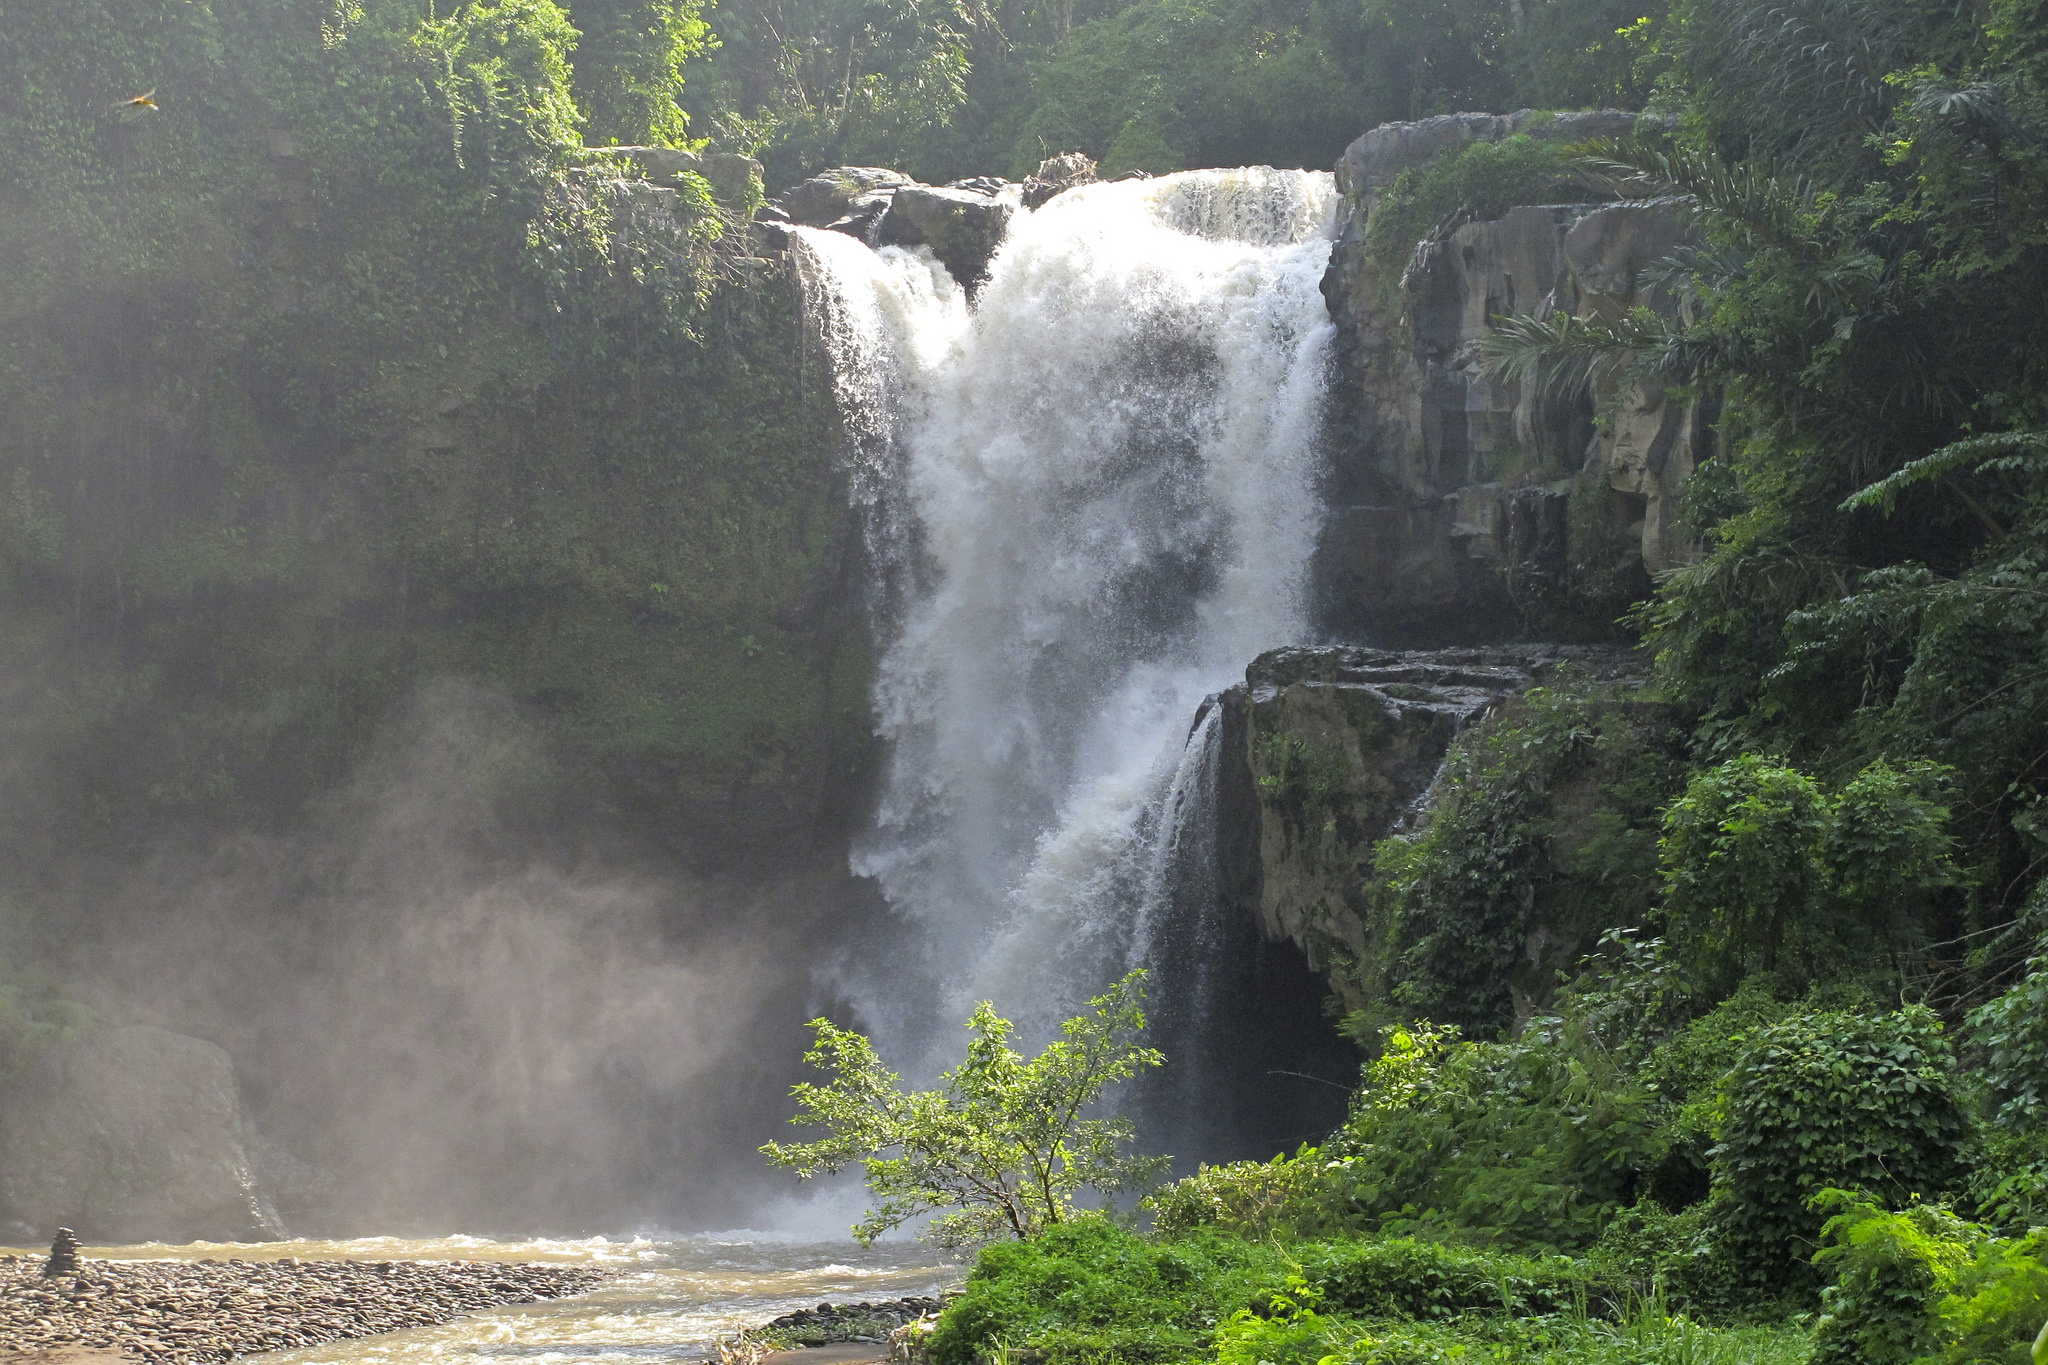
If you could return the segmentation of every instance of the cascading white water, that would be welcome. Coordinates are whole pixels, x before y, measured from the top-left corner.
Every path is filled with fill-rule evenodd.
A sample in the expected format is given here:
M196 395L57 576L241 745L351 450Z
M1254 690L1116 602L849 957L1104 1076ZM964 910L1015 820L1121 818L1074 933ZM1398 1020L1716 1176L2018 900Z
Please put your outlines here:
M842 981L909 1069L933 1041L952 1042L969 1001L986 997L1037 1035L1148 950L1139 924L1161 872L1161 819L1197 707L1263 650L1305 636L1304 576L1320 516L1312 463L1331 327L1320 292L1336 202L1329 174L1257 169L1197 172L1075 189L1016 219L969 316L958 290L920 253L874 252L832 233L799 232L809 269L831 297L825 331L864 471L855 485L872 503L873 550L890 592L875 706L893 755L875 824L855 849L855 871L874 877L918 940L891 952L899 971L889 982ZM902 989L904 947L923 956L936 999Z

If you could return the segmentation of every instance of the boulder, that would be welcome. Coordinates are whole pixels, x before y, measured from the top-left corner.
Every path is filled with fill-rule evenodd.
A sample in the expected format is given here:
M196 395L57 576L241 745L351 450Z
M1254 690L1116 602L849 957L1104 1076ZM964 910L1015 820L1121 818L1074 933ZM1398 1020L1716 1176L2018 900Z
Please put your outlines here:
M74 1226L88 1240L107 1243L274 1240L286 1233L260 1186L250 1154L251 1132L243 1114L230 1058L219 1046L196 1038L152 1027L119 1027L41 1050L0 1096L0 1206L10 1218L40 1230Z
M993 180L994 190L958 186L940 187L908 186L897 190L877 233L882 245L928 246L956 280L970 288L986 276L989 261L1002 241L1021 202L1017 186Z
M899 188L915 183L909 177L891 169L853 166L832 169L803 182L786 192L780 201L791 222L811 227L834 227L847 218L886 209L888 197Z
M1036 209L1064 190L1098 181L1098 163L1081 152L1069 152L1043 160L1035 172L1025 180L1022 189L1022 201L1026 207Z
M599 149L624 157L638 174L654 183L673 186L684 173L703 174L703 160L698 154L682 149L657 146L621 146Z
M759 201L763 193L763 168L760 162L751 157L735 153L706 153L703 157L703 174L712 187L715 196L722 202L740 205Z

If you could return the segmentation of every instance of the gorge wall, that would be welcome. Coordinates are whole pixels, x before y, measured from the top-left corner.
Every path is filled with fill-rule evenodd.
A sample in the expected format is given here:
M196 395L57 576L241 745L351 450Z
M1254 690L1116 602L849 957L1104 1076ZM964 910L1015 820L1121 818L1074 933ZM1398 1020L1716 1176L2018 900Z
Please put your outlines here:
M1457 728L1553 666L1541 652L1425 658L1302 648L1317 635L1387 647L1599 634L1642 575L1684 559L1672 498L1701 449L1702 409L1661 395L1541 397L1488 378L1473 348L1493 312L1550 307L1593 318L1672 301L1636 289L1637 272L1679 239L1670 206L1589 203L1449 216L1391 255L1369 232L1380 195L1440 152L1620 131L1628 116L1457 116L1368 133L1329 177L1295 172L1202 173L1158 192L1109 185L1088 254L1033 236L1007 285L990 254L1089 170L1064 158L1033 182L921 186L873 167L828 172L769 205L750 161L660 148L585 149L558 118L545 53L488 72L518 95L477 105L464 33L441 33L446 61L364 24L307 40L250 15L108 26L133 48L35 67L56 40L11 52L1 104L27 132L5 161L0 322L0 632L9 643L0 808L6 955L45 968L94 1018L74 1042L37 986L0 1030L22 1124L0 1143L0 1218L102 1218L105 1235L431 1219L473 1228L736 1218L802 1048L801 1018L850 1004L853 957L903 966L871 838L861 881L845 857L893 779L875 724L876 621L904 603L944 542L908 536L896 581L872 563L881 505L849 431L802 232L931 252L956 289L1018 321L989 347L1024 346L1076 393L1102 373L1030 329L1028 291L1052 284L1158 310L1152 332L1082 315L1135 378L1128 430L1094 410L1015 409L1040 462L1093 449L1117 478L1011 490L1038 523L992 508L948 522L968 540L1062 519L1100 581L1040 576L987 600L1071 619L1014 712L1065 746L1027 796L1065 842L1000 819L951 854L961 886L989 846L1072 928L1112 894L1147 908L1080 954L1092 965L1206 944L1248 962L1227 990L1180 956L1240 1016L1332 1036L1293 943L1317 969L1370 950L1360 860L1414 803ZM240 1088L157 1146L259 1183L278 1206L209 1188L145 1228L38 1156L93 1107L64 1099L107 1049L159 1026L215 1090L224 1048ZM1154 799L1210 780L1229 926L1167 896L1180 819ZM1312 1135L1315 1104L1272 1098L1273 1124L1215 1138L1230 1149ZM1052 957L1022 932L969 973L976 984L1025 979ZM1221 689L1210 777L1174 754L1205 693ZM160 118L107 112L109 72L162 85ZM1278 413L1201 446L1219 374L1240 414ZM1160 749L1082 763L1120 715ZM1239 1098L1278 1074L1253 1047L1234 1062ZM1116 530L1157 532L1129 565L1104 552ZM1088 982L1040 992L1056 1015ZM891 735L900 760L922 742L910 722ZM301 93L346 85L346 110Z
M1619 112L1540 114L1457 114L1374 129L1349 146L1337 169L1346 211L1324 287L1339 334L1340 379L1333 397L1331 511L1319 566L1326 625L1335 634L1383 643L1465 643L1513 637L1599 638L1654 574L1686 562L1693 552L1678 521L1677 492L1706 451L1711 407L1691 397L1621 387L1612 377L1554 392L1496 377L1482 365L1478 343L1501 314L1566 315L1610 323L1639 307L1671 313L1678 300L1641 276L1686 241L1684 206L1673 202L1525 203L1487 219L1457 197L1420 239L1375 233L1373 220L1395 182L1473 147L1518 139L1560 145L1628 135L1639 116Z
M45 1158L70 1146L88 1169L132 1165L136 1144L259 1175L290 1227L548 1228L739 1221L804 1043L800 1020L825 1006L795 944L848 917L843 849L871 763L859 521L847 495L829 372L805 333L797 278L744 227L763 191L747 159L584 148L564 97L567 72L532 11L472 6L422 30L417 13L227 4L10 8L0 106L19 131L0 158L0 627L6 759L0 761L0 1066L14 1123L0 1158L0 1218L178 1240L225 1225L217 1190L178 1210L78 1190ZM133 1087L95 1059L130 1027L162 1028L230 1055L246 1113L217 1106L93 1135ZM112 107L155 86L155 110Z
M1670 723L1660 707L1630 700L1646 665L1617 647L1502 645L1503 640L1618 641L1616 618L1660 574L1696 556L1679 514L1684 482L1711 451L1712 398L1635 385L1609 372L1555 386L1504 378L1485 364L1479 343L1506 313L1613 323L1637 308L1672 315L1681 302L1655 282L1658 263L1689 243L1686 205L1671 201L1522 202L1513 183L1517 154L1631 134L1639 116L1617 112L1458 114L1372 129L1349 147L1337 170L1345 208L1323 288L1338 330L1330 423L1329 507L1316 568L1323 630L1345 643L1262 655L1220 700L1224 738L1217 838L1225 845L1219 894L1272 940L1294 943L1325 976L1345 1006L1380 1017L1400 1011L1388 993L1420 952L1501 959L1475 1000L1440 1004L1437 1015L1491 1026L1541 1005L1555 981L1608 925L1581 922L1574 909L1572 850L1598 835L1578 811L1623 751L1654 768ZM1471 734L1470 762L1484 764L1488 731L1514 696L1560 680L1575 692L1605 697L1586 714L1609 758L1563 757L1529 780L1527 827L1534 831L1519 905L1494 911L1485 935L1448 951L1427 942L1446 927L1406 921L1397 906L1375 905L1375 846L1390 835L1413 839L1432 817L1434 793L1455 737ZM1432 177L1453 187L1416 240L1375 220L1427 204ZM1444 169L1476 147L1500 152L1460 181Z

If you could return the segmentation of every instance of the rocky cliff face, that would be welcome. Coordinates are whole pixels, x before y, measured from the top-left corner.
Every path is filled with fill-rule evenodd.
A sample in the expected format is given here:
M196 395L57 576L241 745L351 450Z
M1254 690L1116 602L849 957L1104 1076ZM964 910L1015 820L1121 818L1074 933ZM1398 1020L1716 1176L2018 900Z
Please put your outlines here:
M107 831L123 851L167 828L278 827L344 780L375 727L421 685L449 675L475 680L548 730L569 803L701 865L738 869L809 852L866 737L866 652L858 607L857 524L842 494L830 384L801 341L796 281L778 253L728 224L712 260L703 244L708 213L745 213L760 194L753 163L641 148L606 155L550 184L556 223L583 223L545 275L518 242L401 198L381 199L283 134L256 157L254 191L217 195L187 254L68 272L33 254L0 289L0 411L0 629L16 642L3 793L14 793L0 838L16 867L77 857L79 831ZM47 235L53 206L26 196L0 207L0 242ZM721 206L693 201L683 173L717 176ZM708 303L689 291L717 278Z
M270 1240L287 1235L260 1184L231 1063L225 1051L203 1040L153 1027L120 1027L42 1050L0 1096L0 1207L15 1237L28 1241L46 1240L58 1226L74 1227L89 1241L112 1243Z
M1596 678L1625 678L1636 666L1630 654L1596 647L1529 645L1423 651L1387 651L1358 647L1291 648L1265 653L1247 669L1246 682L1221 694L1223 759L1216 816L1223 896L1273 941L1291 940L1350 1008L1366 1005L1374 985L1357 968L1384 956L1386 927L1377 923L1367 896L1375 844L1426 817L1425 802L1454 739L1510 698L1553 677L1562 665Z
M1494 317L1511 313L1614 319L1639 306L1669 313L1677 304L1666 292L1642 285L1642 272L1684 241L1684 214L1673 202L1544 204L1515 207L1498 219L1475 221L1469 209L1455 210L1398 262L1374 255L1366 230L1394 178L1464 146L1521 136L1571 143L1628 133L1638 116L1613 111L1542 116L1459 114L1374 129L1351 145L1338 168L1344 220L1324 289L1340 331L1340 376L1333 404L1333 502L1318 574L1327 625L1341 634L1393 643L1469 642L1521 634L1597 634L1655 573L1685 562L1694 552L1676 518L1676 494L1706 450L1708 413L1699 401L1607 384L1556 395L1496 379L1480 363L1478 343Z

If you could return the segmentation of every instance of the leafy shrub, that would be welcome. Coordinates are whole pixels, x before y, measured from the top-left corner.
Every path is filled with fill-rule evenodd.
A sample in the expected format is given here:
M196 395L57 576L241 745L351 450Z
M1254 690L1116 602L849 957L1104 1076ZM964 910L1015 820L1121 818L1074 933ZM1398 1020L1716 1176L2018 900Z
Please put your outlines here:
M1264 1236L1280 1232L1299 1237L1341 1231L1348 1220L1341 1179L1343 1163L1310 1146L1291 1156L1279 1156L1268 1162L1246 1161L1206 1167L1149 1195L1142 1204L1154 1214L1156 1231L1173 1237L1203 1226L1241 1235Z
M1217 1365L1314 1365L1325 1356L1333 1321L1317 1310L1324 1297L1323 1291L1296 1275L1290 1277L1284 1290L1269 1297L1262 1310L1240 1309L1220 1324L1217 1334Z
M1933 1365L2043 1365L2048 1355L2048 1277L2048 1230L2037 1228L2021 1239L1981 1238L1974 1243L1972 1259L1961 1265L1936 1308L1944 1341Z
M1823 1313L1816 1330L1814 1365L2026 1365L2037 1325L2048 1315L2048 1267L2041 1258L2048 1245L2048 1230L2019 1239L2000 1239L1936 1206L1914 1205L1893 1213L1864 1197L1833 1188L1816 1196L1815 1207L1829 1214L1816 1264L1833 1272L1833 1282L1822 1294Z
M1981 1215L1997 1224L2024 1227L2048 1217L2048 937L2043 938L2023 980L1969 1015L1965 1038L1981 1060L1977 1073L1988 1103L1979 1167Z
M1343 1162L1330 1178L1341 1183L1350 1207L1368 1225L1385 1234L1413 1234L1461 1240L1504 1240L1530 1247L1571 1248L1592 1243L1610 1212L1630 1201L1636 1173L1652 1156L1653 1130L1647 1097L1597 1053L1576 1048L1562 1024L1554 1020L1511 1043L1461 1042L1456 1031L1423 1024L1387 1031L1382 1054L1369 1068L1345 1128L1322 1149Z
M1461 1026L1473 1034L1493 1033L1514 1018L1513 988L1525 970L1532 920L1565 932L1636 922L1648 906L1640 897L1653 875L1656 811L1678 785L1677 767L1663 751L1664 723L1649 714L1565 685L1532 690L1489 723L1460 738L1447 756L1425 827L1415 837L1384 839L1375 852L1375 872L1368 889L1377 955L1364 993L1389 997L1409 1015Z
M1958 1234L1959 1221L1939 1208L1920 1204L1894 1215L1866 1199L1833 1189L1821 1192L1812 1203L1817 1210L1833 1214L1823 1228L1824 1247L1815 1255L1815 1265L1834 1268L1835 1280L1822 1294L1823 1315L1817 1329L1814 1365L1903 1365L1930 1353L1938 1341L1938 1322L1932 1311L1932 1292L1969 1253Z
M1750 973L1778 974L1797 984L1821 979L1867 959L1876 948L1900 940L1924 891L1954 880L1943 792L1950 774L1938 765L1871 763L1837 794L1826 794L1811 777L1756 754L1745 754L1694 775L1683 796L1666 811L1660 850L1665 926L1696 978L1717 994L1725 994Z
M1179 1361L1208 1353L1218 1321L1236 1308L1261 1304L1285 1282L1290 1262L1277 1248L1201 1231L1170 1241L1149 1240L1102 1217L1088 1217L1050 1228L1032 1241L991 1244L980 1253L960 1295L946 1310L929 1341L934 1365L971 1365L1003 1342L1044 1351L1050 1363L1116 1358L1132 1362Z
M1922 1006L1880 1016L1822 1012L1798 1016L1762 1030L1729 1075L1720 1142L1711 1152L1722 1236L1742 1257L1747 1275L1757 1287L1796 1286L1820 1228L1821 1217L1806 1202L1825 1187L1864 1189L1894 1205L1943 1193L1959 1173L1954 1152L1966 1128L1952 1092L1954 1057L1937 1018Z
M1319 1291L1322 1308L1359 1316L1451 1320L1473 1313L1499 1312L1516 1317L1601 1307L1618 1297L1618 1285L1586 1262L1561 1256L1536 1257L1407 1238L1329 1243L1302 1249L1303 1277Z
M1970 1014L1966 1024L1968 1041L1983 1054L1982 1075L1994 1107L1987 1119L1992 1126L2016 1133L2048 1128L2048 935L2044 935L2022 981Z
M1136 1136L1129 1118L1080 1118L1107 1088L1163 1061L1160 1052L1138 1045L1145 1026L1141 970L1132 971L1090 1002L1089 1012L1064 1021L1060 1036L1029 1061L1007 1045L1014 1026L981 1001L967 1023L971 1036L963 1062L945 1073L937 1090L904 1092L867 1037L821 1018L810 1021L817 1041L804 1060L831 1075L827 1084L799 1083L791 1093L800 1103L792 1123L825 1129L823 1138L799 1145L770 1142L760 1149L772 1164L795 1170L802 1179L860 1164L875 1204L852 1230L862 1244L925 1213L943 1210L922 1235L942 1246L969 1246L1001 1236L1028 1238L1076 1216L1074 1197L1084 1189L1105 1196L1150 1189L1170 1163L1170 1156L1138 1156L1125 1150Z
M1645 1304L1620 1322L1566 1315L1527 1318L1477 1317L1454 1324L1434 1322L1337 1323L1331 1327L1331 1365L1474 1365L1478 1362L1512 1362L1516 1365L1805 1365L1807 1333L1790 1326L1717 1328Z

